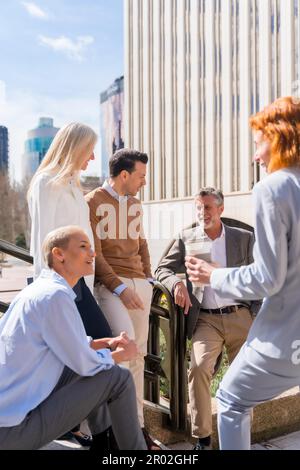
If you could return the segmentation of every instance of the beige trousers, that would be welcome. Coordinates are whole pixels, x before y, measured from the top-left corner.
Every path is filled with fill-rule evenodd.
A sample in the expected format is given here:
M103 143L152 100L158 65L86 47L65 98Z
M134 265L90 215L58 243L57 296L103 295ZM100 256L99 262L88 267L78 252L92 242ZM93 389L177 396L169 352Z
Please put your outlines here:
M94 295L108 322L112 330L113 336L119 335L121 331L126 331L129 337L135 340L138 348L138 355L136 360L122 364L130 369L132 374L136 388L138 416L141 427L144 427L143 405L144 391L144 357L147 353L147 345L149 325L149 316L152 297L152 286L147 280L136 278L132 279L120 277L123 283L137 292L143 303L145 309L128 310L119 297L113 294L103 285L97 285L94 289Z
M210 386L218 358L225 346L227 351L229 362L231 363L239 351L246 339L252 322L252 317L250 311L246 308L242 308L235 312L221 315L200 313L192 339L191 366L188 375L188 381L191 415L192 435L196 437L203 438L212 434L212 416Z

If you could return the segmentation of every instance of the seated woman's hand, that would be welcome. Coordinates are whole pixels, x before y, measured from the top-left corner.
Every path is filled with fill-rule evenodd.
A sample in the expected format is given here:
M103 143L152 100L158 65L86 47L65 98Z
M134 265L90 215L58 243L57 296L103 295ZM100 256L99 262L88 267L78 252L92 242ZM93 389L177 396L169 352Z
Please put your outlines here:
M136 343L132 340L128 340L127 344L118 345L115 351L113 352L112 353L112 357L116 363L127 361L130 361L136 358L138 351Z
M111 350L115 350L119 345L123 345L127 344L130 340L126 332L122 331L119 336L112 338L108 340L108 345Z

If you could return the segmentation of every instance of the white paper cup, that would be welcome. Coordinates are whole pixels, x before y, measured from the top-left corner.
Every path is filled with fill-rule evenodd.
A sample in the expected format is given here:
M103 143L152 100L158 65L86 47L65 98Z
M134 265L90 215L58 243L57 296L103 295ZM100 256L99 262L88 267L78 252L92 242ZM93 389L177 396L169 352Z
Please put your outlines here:
M186 255L198 258L210 263L211 261L211 248L212 242L209 240L189 240L185 242L185 245ZM202 287L205 285L199 282L194 282L191 284L195 287Z

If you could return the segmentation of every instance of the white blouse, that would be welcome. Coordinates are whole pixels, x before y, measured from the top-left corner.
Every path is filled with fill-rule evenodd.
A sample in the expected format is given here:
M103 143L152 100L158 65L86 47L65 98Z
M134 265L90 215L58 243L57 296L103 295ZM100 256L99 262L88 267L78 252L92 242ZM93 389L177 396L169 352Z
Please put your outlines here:
M77 225L87 232L88 236L93 247L94 247L94 241L89 216L89 207L84 198L82 190L76 184L73 178L68 183L61 185L55 185L51 184L52 175L46 174L42 174L37 177L34 183L29 203L29 210L31 218L31 232L30 253L34 259L34 274L36 278L39 275L42 269L46 267L42 254L42 244L47 234L51 231L57 228L69 225ZM84 277L86 282L93 293L94 275Z

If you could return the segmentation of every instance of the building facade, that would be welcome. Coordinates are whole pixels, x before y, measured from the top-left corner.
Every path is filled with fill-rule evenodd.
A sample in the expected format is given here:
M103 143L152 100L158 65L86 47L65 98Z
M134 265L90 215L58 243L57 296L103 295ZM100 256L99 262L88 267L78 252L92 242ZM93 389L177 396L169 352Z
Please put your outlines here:
M169 210L191 204L191 199L201 186L218 186L228 196L226 200L226 215L251 223L251 188L262 176L258 167L252 160L253 146L248 121L251 115L279 96L299 94L300 66L300 0L125 0L125 145L146 151L150 157L148 183L142 195L145 204L161 208L167 204Z
M100 132L102 144L101 159L101 172L100 174L102 179L108 177L109 173L108 163L111 155L117 150L124 147L124 125L123 120L124 98L124 77L122 76L114 81L114 83L105 91L100 94L100 115L101 127Z
M5 172L6 174L8 170L9 152L9 144L8 129L4 126L0 126L0 172Z
M39 122L38 127L28 132L28 137L25 143L25 152L23 156L22 165L22 178L24 179L31 178L33 174L34 174L49 148L51 143L59 129L53 126L53 118L43 117L38 120Z

